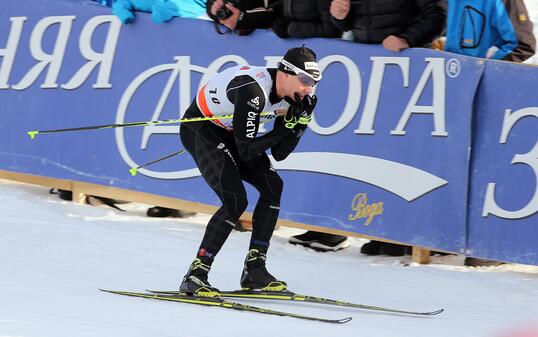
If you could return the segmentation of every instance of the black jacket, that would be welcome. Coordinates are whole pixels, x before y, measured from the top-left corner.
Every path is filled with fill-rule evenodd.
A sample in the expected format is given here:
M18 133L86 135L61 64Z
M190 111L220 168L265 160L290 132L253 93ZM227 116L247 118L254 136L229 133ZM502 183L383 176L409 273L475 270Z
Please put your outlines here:
M273 29L276 34L283 38L292 37L296 38L319 37L341 37L343 31L335 26L331 19L332 18L329 11L331 0L284 0L282 3L282 13L273 24Z
M443 0L351 0L350 11L345 20L338 20L332 16L332 21L343 30L353 30L356 42L365 43L381 43L388 35L394 35L405 39L411 47L420 47L428 44L437 36L441 34L446 22L446 6Z

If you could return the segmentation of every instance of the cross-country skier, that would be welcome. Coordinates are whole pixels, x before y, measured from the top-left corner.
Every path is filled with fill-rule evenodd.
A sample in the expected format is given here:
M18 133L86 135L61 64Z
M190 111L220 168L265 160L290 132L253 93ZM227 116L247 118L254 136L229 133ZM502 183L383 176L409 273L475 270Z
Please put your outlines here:
M250 290L266 290L281 291L286 290L286 283L275 278L266 270L266 255L279 213L283 182L271 164L266 152L269 148L276 161L284 160L296 147L310 120L317 101L316 96L311 96L313 87L322 77L313 51L303 46L288 50L277 69L251 66L235 66L219 73L200 89L191 105L185 113L184 118L233 114L233 120L216 120L209 122L181 123L180 134L182 142L195 161L204 179L221 200L222 205L210 219L197 254L180 286L180 291L188 294L206 296L217 296L219 291L208 282L208 273L214 260L248 203L243 181L253 185L260 193L253 215L253 229L249 247L240 281L241 287ZM264 135L258 135L259 125L271 118L275 119L273 129ZM276 112L273 116L260 116L260 112Z

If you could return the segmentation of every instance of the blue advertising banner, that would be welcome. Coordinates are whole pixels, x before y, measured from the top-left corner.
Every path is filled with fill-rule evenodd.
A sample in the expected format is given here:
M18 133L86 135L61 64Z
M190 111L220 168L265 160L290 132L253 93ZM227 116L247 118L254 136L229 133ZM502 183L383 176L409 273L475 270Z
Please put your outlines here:
M28 138L27 131L175 118L182 115L197 91L214 73L236 64L276 66L287 49L304 43L317 53L324 80L314 89L319 99L314 118L295 152L286 161L274 163L285 183L280 218L375 236L448 251L465 252L469 156L473 100L484 66L480 60L424 49L407 50L401 53L391 53L378 46L368 46L332 39L281 40L268 31L257 31L250 36L216 35L212 23L200 20L176 19L165 25L154 25L147 15L141 13L134 24L123 26L106 8L59 1L22 0L15 2L2 2L0 14L0 169L124 188L215 205L220 202L204 181L187 153L140 170L139 176L131 177L128 169L181 149L177 126L165 125L38 135L33 141ZM257 192L249 189L250 211L254 208Z
M467 255L528 264L538 264L538 101L537 95L538 77L538 67L518 65L492 61L487 64L477 97L475 116L475 125L472 156L471 194L469 208L469 236ZM507 91L507 79L510 84Z

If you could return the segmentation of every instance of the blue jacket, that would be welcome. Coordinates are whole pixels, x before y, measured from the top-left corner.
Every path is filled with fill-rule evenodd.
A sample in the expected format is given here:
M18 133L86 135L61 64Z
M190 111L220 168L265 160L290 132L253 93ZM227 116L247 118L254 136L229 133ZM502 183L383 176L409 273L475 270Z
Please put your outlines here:
M447 29L445 51L477 57L507 60L521 62L534 55L536 42L534 37L532 23L529 19L527 10L522 0L448 0L448 6Z
M132 22L135 17L134 11L139 11L152 13L151 18L154 23L161 23L169 21L174 17L180 17L195 18L205 14L205 2L202 0L114 0L112 6L113 12L120 20L124 24Z

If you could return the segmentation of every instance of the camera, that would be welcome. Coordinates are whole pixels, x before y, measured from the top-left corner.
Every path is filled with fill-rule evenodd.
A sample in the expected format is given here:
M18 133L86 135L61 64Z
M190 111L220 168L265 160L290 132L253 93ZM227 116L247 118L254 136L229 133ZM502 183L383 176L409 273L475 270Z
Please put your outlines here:
M225 6L226 4L227 3L237 8L239 7L240 1L241 0L224 0L224 5L216 11L216 15L215 16L220 20L224 20L230 17L233 13Z

